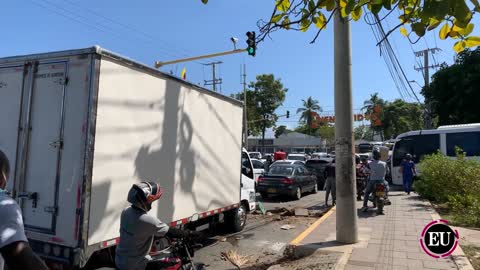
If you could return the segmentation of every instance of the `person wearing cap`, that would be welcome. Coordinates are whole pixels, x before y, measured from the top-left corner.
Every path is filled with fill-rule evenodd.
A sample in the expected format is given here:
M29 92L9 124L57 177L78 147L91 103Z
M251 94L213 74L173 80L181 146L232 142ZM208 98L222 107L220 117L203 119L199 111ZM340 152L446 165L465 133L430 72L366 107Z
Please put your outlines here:
M409 194L410 195L413 178L416 174L416 171L415 164L412 159L412 155L410 154L406 154L405 158L402 162L401 164L400 171L402 172L403 180L403 185L405 193Z
M4 270L4 263L9 269L34 270L49 270L45 264L32 250L29 244L24 231L24 227L21 209L15 200L10 197L6 189L7 182L10 174L10 166L9 161L4 152L0 151L0 270Z
M176 264L176 261L167 262L163 260L155 260L148 255L153 243L154 238L159 238L167 236L173 238L199 237L199 233L191 231L178 229L169 226L155 217L147 214L151 209L153 202L159 199L162 195L163 191L158 183L152 182L142 182L133 185L128 194L127 201L132 205L123 210L121 215L120 230L120 240L116 250L115 262L116 266L119 270L140 270L161 269L172 265L164 265L169 263Z

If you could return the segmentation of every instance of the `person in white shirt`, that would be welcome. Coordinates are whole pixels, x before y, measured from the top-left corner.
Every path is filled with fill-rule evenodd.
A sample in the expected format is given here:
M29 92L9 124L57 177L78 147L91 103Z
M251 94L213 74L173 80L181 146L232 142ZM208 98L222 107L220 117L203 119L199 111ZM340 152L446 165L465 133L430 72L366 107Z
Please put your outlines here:
M6 265L8 270L49 270L45 264L38 256L34 254L25 235L21 210L17 202L8 195L5 189L9 177L10 167L8 159L4 152L0 151L0 235L0 270L4 270L4 264Z

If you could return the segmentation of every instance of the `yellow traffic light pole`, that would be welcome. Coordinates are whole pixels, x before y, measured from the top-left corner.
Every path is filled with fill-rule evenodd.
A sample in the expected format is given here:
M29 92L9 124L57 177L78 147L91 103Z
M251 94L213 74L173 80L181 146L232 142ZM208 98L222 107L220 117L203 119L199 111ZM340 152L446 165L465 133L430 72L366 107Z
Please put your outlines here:
M193 57L186 58L175 60L162 62L160 61L156 61L155 64L155 68L159 68L166 65L179 63L184 62L192 61L202 59L209 58L226 55L234 54L244 52L248 50L246 49L237 49L235 50L222 52L211 54Z

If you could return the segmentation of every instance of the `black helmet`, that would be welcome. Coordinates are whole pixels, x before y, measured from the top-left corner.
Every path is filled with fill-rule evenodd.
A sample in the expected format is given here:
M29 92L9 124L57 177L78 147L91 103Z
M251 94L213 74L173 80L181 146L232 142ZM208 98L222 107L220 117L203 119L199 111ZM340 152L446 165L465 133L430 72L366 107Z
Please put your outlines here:
M133 185L130 190L128 194L127 201L131 203L132 205L145 211L150 211L152 202L157 200L163 195L163 190L158 183L152 182L142 182Z
M373 159L378 160L380 159L381 155L381 154L378 148L374 148L376 149L373 149L372 156L373 154Z

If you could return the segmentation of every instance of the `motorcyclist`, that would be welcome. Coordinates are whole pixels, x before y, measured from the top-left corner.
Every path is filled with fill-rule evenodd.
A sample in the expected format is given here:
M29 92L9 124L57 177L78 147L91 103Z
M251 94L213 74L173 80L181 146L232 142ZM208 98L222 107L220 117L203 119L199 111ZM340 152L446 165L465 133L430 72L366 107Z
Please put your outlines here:
M362 156L360 159L360 163L357 167L357 199L358 201L362 201L362 196L364 192L364 190L366 186L366 182L369 176L370 170L368 165L368 161L366 157Z
M383 181L386 190L386 194L388 194L389 188L388 183L385 179L386 171L386 163L380 160L381 154L379 149L375 148L372 153L374 160L368 164L370 171L370 175L366 187L364 196L363 203L362 211L364 212L368 211L368 205L367 207L369 197L371 193L375 183L381 182Z
M152 182L141 182L133 185L128 194L127 201L132 205L123 210L121 215L120 230L120 240L116 250L115 263L118 270L141 270L160 269L167 266L165 261L155 260L148 255L155 237L156 238L167 236L173 238L199 237L198 233L186 230L182 230L170 227L155 217L147 214L151 209L151 204L162 196L163 191L158 183Z

